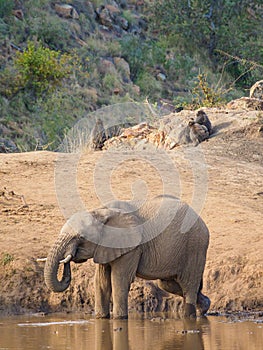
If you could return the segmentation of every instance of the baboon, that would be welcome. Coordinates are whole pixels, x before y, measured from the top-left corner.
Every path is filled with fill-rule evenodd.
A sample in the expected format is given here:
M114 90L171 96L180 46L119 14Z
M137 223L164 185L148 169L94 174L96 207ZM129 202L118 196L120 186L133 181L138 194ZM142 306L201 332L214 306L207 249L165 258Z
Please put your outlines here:
M212 130L212 126L210 121L207 115L203 110L199 110L197 113L196 117L195 122L206 127L209 133L209 135L211 135L213 131Z
M178 141L179 145L183 144L187 144L191 143L190 132L190 128L189 123L187 126L182 129L178 136Z
M89 147L94 150L98 150L102 149L103 145L106 140L106 138L104 126L102 120L99 118L98 118L91 132L89 143Z
M204 125L202 125L192 120L190 121L189 121L188 125L190 129L190 136L189 134L192 143L196 146L204 140L209 138L209 133L208 128Z
M191 119L186 127L179 133L178 138L178 143L181 144L188 144L193 143L195 147L196 146L201 142L209 138L209 133L207 127L196 122L191 118Z

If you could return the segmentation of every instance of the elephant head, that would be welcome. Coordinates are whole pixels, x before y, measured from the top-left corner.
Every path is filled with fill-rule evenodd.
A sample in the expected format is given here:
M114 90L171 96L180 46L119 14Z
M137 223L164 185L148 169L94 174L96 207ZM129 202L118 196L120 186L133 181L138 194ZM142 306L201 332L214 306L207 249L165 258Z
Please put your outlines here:
M53 292L61 292L65 290L70 286L71 276L70 262L81 263L93 258L94 262L104 264L111 262L139 245L142 239L142 235L138 223L138 218L132 214L123 212L122 210L116 209L100 208L89 213L85 211L78 212L71 217L62 228L57 240L51 249L46 260L44 271L44 276L46 284ZM64 264L62 280L58 278L58 270L60 264Z

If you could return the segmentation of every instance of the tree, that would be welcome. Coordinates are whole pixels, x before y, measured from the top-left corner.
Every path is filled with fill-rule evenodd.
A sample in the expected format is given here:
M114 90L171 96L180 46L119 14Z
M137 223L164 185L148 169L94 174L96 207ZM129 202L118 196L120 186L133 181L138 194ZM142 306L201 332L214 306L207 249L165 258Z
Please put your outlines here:
M151 7L152 15L151 21L153 30L158 32L160 36L164 36L168 39L171 46L175 47L182 53L186 52L193 55L197 53L210 59L215 69L222 61L217 50L222 50L243 58L254 60L260 63L263 62L263 52L262 45L263 29L262 16L263 10L261 0L194 0L182 1L172 0L164 1L158 0L153 2Z

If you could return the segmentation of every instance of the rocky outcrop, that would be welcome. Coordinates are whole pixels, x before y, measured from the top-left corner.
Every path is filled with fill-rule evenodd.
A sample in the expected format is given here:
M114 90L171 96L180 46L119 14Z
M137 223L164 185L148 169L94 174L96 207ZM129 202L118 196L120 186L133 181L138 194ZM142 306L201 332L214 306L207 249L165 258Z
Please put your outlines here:
M250 89L250 98L255 98L263 100L263 80L259 80L261 81L257 81Z
M227 108L236 110L239 109L254 110L258 110L262 111L263 109L263 98L262 100L258 98L250 97L244 97L231 101L227 104Z
M108 74L113 76L118 79L119 83L118 89L121 90L121 83L128 84L132 84L131 78L130 75L130 67L127 61L124 59L120 57L109 57L107 58L102 58L99 63L98 66L98 70L101 75L105 76Z
M55 10L58 15L64 18L66 18L79 19L79 15L77 11L72 5L66 4L55 4Z
M0 153L7 153L18 152L18 149L16 145L12 140L3 138L0 137Z

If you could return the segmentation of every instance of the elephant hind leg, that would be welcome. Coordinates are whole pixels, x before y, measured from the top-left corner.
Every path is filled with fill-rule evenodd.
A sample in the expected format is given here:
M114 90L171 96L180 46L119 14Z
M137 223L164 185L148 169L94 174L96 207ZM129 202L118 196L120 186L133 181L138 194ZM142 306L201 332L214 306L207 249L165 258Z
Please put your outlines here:
M197 310L199 315L202 316L207 312L209 308L211 303L209 298L200 292L199 291L197 298Z
M184 298L184 306L183 313L184 317L195 317L196 315L196 306L195 308L196 300L196 293L195 296L192 296L191 293L184 293L183 290L179 284L174 280L158 280L158 286L162 289L170 293L180 296Z
M160 288L170 293L183 297L183 291L179 284L174 280L158 280L158 284L159 288Z

